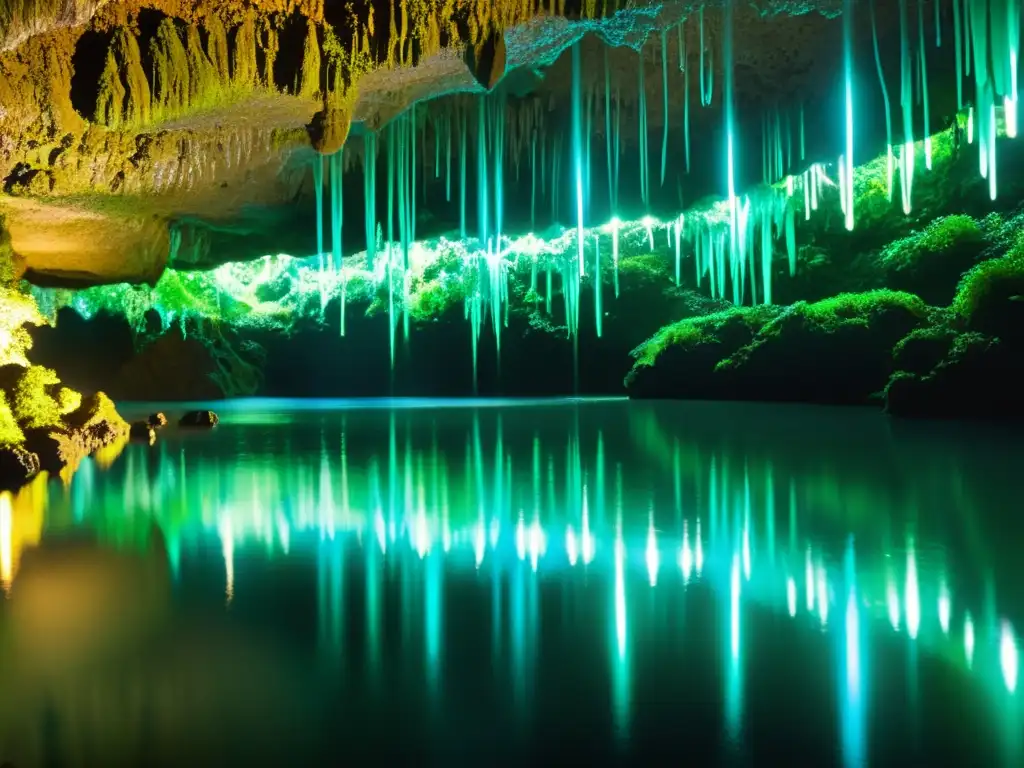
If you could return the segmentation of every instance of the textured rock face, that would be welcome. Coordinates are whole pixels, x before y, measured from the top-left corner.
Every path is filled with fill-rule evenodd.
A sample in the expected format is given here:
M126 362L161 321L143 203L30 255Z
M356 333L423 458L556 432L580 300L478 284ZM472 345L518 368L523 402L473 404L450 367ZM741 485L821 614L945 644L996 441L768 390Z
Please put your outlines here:
M611 3L452 2L440 7L398 0L386 19L370 4L347 5L321 0L48 0L35 4L32 18L0 16L0 211L6 214L13 247L33 280L51 285L123 280L153 282L176 249L171 223L196 219L223 230L253 207L308 205L311 198L304 146L331 155L344 143L352 123L377 131L412 104L445 94L505 90L509 95L510 141L521 148L543 118L565 108L570 72L561 51L584 35L584 87L594 97L603 85L606 60L624 118L623 141L636 143L637 69L643 68L650 128L680 121L684 106L682 70L696 95L697 62L702 38L708 52L720 48L722 15L718 3L709 2L698 26L697 2L619 10ZM808 101L829 74L818 65L837 66L839 0L775 1L756 9L743 5L735 10L737 99L759 107L798 95ZM704 63L717 93L707 109L693 109L693 135L713 135L719 130L722 63L712 52ZM232 259L258 257L258 236L229 250ZM672 71L667 116L662 106L661 82L664 60ZM424 104L431 125L450 119L448 106ZM881 3L880 23L895 10Z

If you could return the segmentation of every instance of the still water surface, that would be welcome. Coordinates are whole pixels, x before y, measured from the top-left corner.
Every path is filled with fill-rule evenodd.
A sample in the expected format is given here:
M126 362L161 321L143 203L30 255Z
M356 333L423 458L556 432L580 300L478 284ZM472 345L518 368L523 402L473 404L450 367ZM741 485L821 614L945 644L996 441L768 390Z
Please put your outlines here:
M593 763L764 765L1024 765L1024 706L1018 676L1020 634L1024 629L1024 439L992 428L894 423L874 412L734 404L594 402L510 403L303 403L263 401L218 405L223 423L211 434L165 431L155 447L131 445L114 461L88 462L68 487L43 481L0 501L0 621L0 759L27 766L287 765Z

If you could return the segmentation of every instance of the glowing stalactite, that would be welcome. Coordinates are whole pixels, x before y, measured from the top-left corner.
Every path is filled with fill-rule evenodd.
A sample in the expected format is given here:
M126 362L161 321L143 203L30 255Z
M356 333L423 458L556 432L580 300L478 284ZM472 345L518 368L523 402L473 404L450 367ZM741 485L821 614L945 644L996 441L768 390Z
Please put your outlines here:
M713 54L705 39L704 7L702 5L699 12L699 29L700 61L699 72L701 99L702 106L710 106L713 95L714 71L714 61ZM728 66L728 58L725 66Z
M727 201L729 212L729 236L730 262L735 273L737 260L742 261L741 238L740 206L736 194L735 177L736 165L734 100L733 43L733 0L725 0L723 27L723 47L725 82L724 89L724 125L726 144L726 159ZM733 275L734 292L739 284Z
M649 172L647 118L647 104L643 53L641 49L638 70L638 137L639 157L640 191L641 200L645 209L649 209L650 200L649 193Z
M927 68L924 22L925 13L923 0L919 0L918 7L918 48L920 60L919 67L923 106L923 116L924 126L923 133L925 164L927 170L932 170L932 148L930 130L930 102L928 89ZM937 6L939 4L933 0L933 4Z
M339 276L340 288L340 334L344 337L346 325L345 319L347 280L344 268L342 252L343 212L343 148L330 157L331 193L332 231L332 266Z
M845 222L846 229L851 232L854 228L854 166L853 162L854 144L854 127L855 123L853 99L854 78L853 67L853 10L854 0L844 0L843 20L844 38L844 93L845 115L845 146L843 160L846 205ZM927 105L925 109L927 116Z
M581 71L582 67L579 43L575 43L571 51L572 73L571 96L572 143L575 205L576 209L578 275L585 275L584 243L584 200L582 114Z
M536 208L537 186L537 133L535 128L531 133L530 142L530 162L531 184L530 213L530 229L532 233L536 228ZM534 271L533 284L530 289L536 292L535 277Z
M669 91L668 80L668 50L667 33L662 30L661 37L663 113L662 111L663 130L661 160L660 184L664 186L667 168L669 127L669 104L668 95Z
M467 136L468 130L466 109L459 109L459 171L460 175L459 182L460 204L460 239L465 240L467 236L466 209L467 203Z
M875 0L871 0L869 5L871 21L874 57L883 99L883 107L885 112L886 128L886 180L887 198L891 203L893 191L894 159L891 106L883 68L878 40L877 26L875 12ZM959 46L957 50L959 56Z
M678 27L679 35L679 69L683 76L683 122L684 160L686 173L690 173L691 157L690 114L690 81L685 40L685 18Z
M0 586L5 593L9 593L12 585L14 574L14 550L12 497L10 492L1 492L0 497Z
M902 199L904 213L909 214L911 210L914 167L913 110L913 69L907 5L907 0L899 0L901 62L901 106L903 121L904 142L900 154L900 164Z
M316 252L319 258L320 271L322 279L324 272L324 223L323 219L324 191L324 173L325 161L324 156L318 154L313 163L313 174L316 210L317 221L316 230Z
M377 135L371 131L367 131L364 135L364 149L363 153L364 175L364 222L366 249L366 265L372 269L376 262L376 244L377 232L376 209L376 173Z

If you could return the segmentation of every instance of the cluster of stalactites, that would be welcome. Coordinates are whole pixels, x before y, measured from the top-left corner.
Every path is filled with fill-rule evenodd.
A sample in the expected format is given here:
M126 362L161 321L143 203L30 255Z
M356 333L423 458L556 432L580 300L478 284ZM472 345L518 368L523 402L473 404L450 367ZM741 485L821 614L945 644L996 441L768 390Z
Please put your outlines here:
M142 45L131 27L121 26L114 31L100 79L93 120L108 127L139 126L175 115L185 110L215 106L224 98L230 89L249 90L258 87L271 88L274 84L274 68L279 48L277 29L268 20L247 14L230 34L218 16L208 16L200 25L182 23L168 17L160 22L152 38L145 42L150 68L148 73L143 63Z
M618 209L623 141L623 84L613 77L605 53L602 84L589 73L585 87L579 43L571 51L570 123L567 129L549 127L548 110L539 98L511 104L501 93L449 100L446 108L412 108L378 134L363 134L366 254L371 265L384 253L392 316L392 351L399 320L408 334L409 255L415 235L417 191L425 198L428 179L444 180L446 201L458 197L461 240L471 246L466 264L477 282L467 293L466 314L471 323L474 351L489 318L500 350L501 329L508 323L509 263L523 255L512 249L503 225L505 174L529 172L531 230L540 200L550 203L552 221L566 213L574 218L574 235L557 269L533 270L530 293L551 312L552 280L559 279L569 336L578 335L581 286L589 283L595 291L595 331L601 335L605 283L600 269L611 267L613 292L617 297L620 233L629 226L616 217L598 229L589 217L592 185L605 181L613 211ZM684 171L690 171L690 110L721 101L725 139L725 200L720 211L684 213L665 223L646 216L641 222L653 251L661 228L675 259L675 282L683 284L682 256L693 252L695 285L734 303L771 303L777 243L783 243L790 275L796 271L796 219L809 220L828 189L836 190L846 229L854 228L855 83L854 14L864 11L851 0L844 0L843 41L843 150L835 164L807 163L804 108L773 107L762 114L761 155L764 188L746 195L735 188L740 163L733 64L733 16L736 0L726 0L719 39L712 41L705 28L703 9L660 36L663 124L660 173L652 177L649 154L644 52L640 52L636 98L641 201L649 206L651 183L665 183L671 142L681 133ZM967 138L980 144L982 169L995 196L995 101L1005 112L1007 136L1016 135L1017 67L1020 5L1013 0L949 0L953 5L953 51L957 64L959 106L968 108ZM934 21L929 21L920 0L911 26L910 0L901 0L901 105L905 136L898 158L893 150L892 125L872 3L867 6L874 32L873 55L885 101L888 134L887 183L891 199L896 171L900 176L904 209L910 211L915 149L914 125L919 116L929 126L927 24L934 24L935 50L942 49L941 2L934 3ZM669 130L668 96L681 75L684 106L682 132ZM385 219L376 212L377 155L386 156L388 211ZM602 126L607 164L607 180L592 177L593 153L598 152ZM973 76L978 97L972 106L963 101L963 80ZM467 199L467 168L475 166L476 200ZM567 180L574 206L568 212L557 209ZM926 168L931 168L931 142L928 129L921 132ZM719 86L713 79L715 58L721 57L724 82ZM467 209L475 206L476 232L467 230Z

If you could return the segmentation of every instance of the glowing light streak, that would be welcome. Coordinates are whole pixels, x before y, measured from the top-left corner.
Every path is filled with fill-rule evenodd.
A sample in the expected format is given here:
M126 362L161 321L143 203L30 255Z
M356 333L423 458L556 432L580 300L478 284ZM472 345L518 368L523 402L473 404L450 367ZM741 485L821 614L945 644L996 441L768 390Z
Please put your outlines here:
M905 597L905 604L906 622L909 635L913 640L917 638L921 620L919 588L917 570L916 555L914 551L913 542L908 546Z
M938 604L938 616L941 628L943 633L948 635L950 627L951 609L951 598L947 584L943 581L940 585L939 589Z
M797 610L797 589L795 581L792 577L787 577L786 587L787 597L787 604L788 612L790 617L795 617Z
M649 519L649 523L647 535L647 541L645 553L645 560L647 568L650 586L654 588L657 584L658 573L660 565L660 555L658 550L656 534L652 513Z
M965 617L964 626L964 646L966 662L969 669L973 666L974 653L975 649L975 633L974 624L970 613L968 612Z
M1001 623L1000 636L1000 664L1005 684L1011 694L1016 692L1018 677L1018 649L1013 629L1009 622L1005 620Z
M694 564L694 557L689 538L689 534L686 521L683 522L683 540L679 560L684 579L684 583L688 583L692 575Z
M579 556L579 546L576 534L572 526L567 526L566 537L566 551L569 564L574 567L577 564Z

